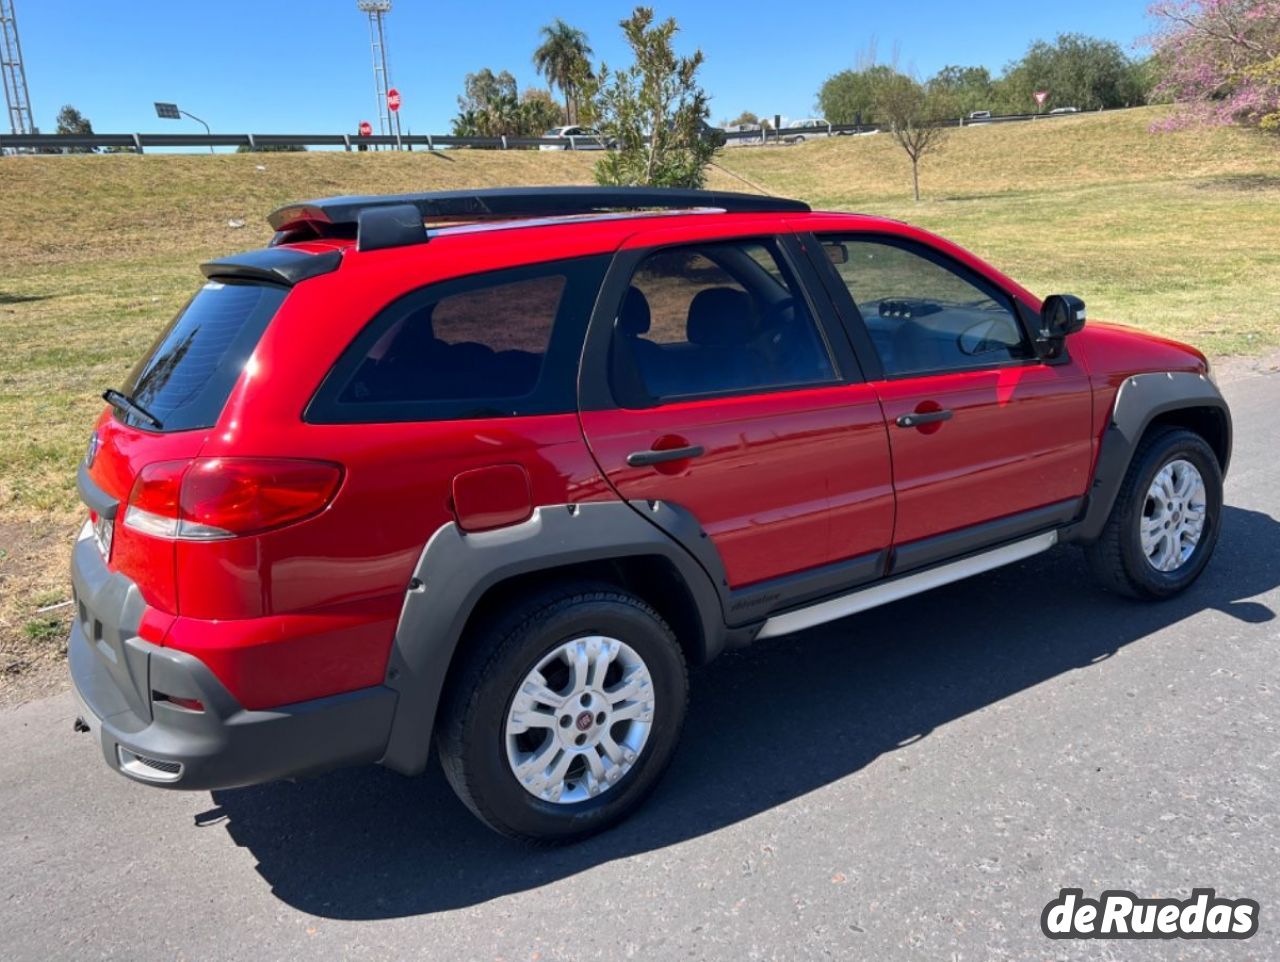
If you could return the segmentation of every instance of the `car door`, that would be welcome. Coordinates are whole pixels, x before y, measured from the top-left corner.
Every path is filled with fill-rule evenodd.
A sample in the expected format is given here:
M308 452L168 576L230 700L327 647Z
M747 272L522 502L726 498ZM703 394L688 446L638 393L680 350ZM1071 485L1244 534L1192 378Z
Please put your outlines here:
M900 236L850 233L819 235L814 258L828 271L854 341L875 373L872 385L882 402L890 436L897 507L894 538L893 571L917 567L1066 522L1077 515L1087 488L1092 455L1090 382L1084 368L1068 356L1047 363L1036 355L1014 297L990 279L927 244Z
M793 240L765 234L689 241L687 230L644 234L620 252L605 283L584 354L580 388L582 431L600 468L619 495L637 505L661 501L691 518L693 523L673 532L697 555L704 537L716 548L727 594L756 585L753 614L765 614L770 607L876 576L882 569L892 530L893 507L887 435L876 394L860 379L855 359L825 297L814 300L806 290L822 286ZM795 577L776 591L767 586Z

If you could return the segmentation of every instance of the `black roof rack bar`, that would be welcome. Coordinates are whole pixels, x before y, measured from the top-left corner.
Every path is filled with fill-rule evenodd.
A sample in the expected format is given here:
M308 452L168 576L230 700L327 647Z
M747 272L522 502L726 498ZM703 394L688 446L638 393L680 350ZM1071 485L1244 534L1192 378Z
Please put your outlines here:
M281 235L349 236L364 212L380 208L415 208L424 221L433 219L508 218L587 214L626 210L718 209L726 212L803 213L811 209L806 203L796 200L734 192L668 188L579 186L480 189L413 194L333 197L289 204L270 213L268 223ZM405 243L422 242L426 234L416 235ZM391 246L383 235L376 246Z

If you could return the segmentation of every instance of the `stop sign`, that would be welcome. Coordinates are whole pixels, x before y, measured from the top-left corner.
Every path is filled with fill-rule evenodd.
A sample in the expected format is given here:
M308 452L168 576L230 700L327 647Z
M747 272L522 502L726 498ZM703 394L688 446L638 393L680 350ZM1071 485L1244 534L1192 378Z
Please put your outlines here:
M370 122L366 121L360 121L358 128L358 132L360 136L372 136L372 127Z
M394 112L399 110L401 105L401 95L397 88L390 88L387 93L387 105L389 110Z

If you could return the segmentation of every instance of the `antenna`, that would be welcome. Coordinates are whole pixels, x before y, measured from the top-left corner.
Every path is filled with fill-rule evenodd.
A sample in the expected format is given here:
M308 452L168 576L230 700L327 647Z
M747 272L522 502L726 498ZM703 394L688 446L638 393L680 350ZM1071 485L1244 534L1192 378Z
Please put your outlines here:
M391 0L357 0L357 9L367 14L369 21L375 86L380 134L400 136L399 113L390 111L388 105L388 92L391 87L388 66L385 34L384 15L391 11Z
M0 0L0 72L2 76L11 132L16 135L30 134L35 132L30 106L30 102L15 14L13 0Z

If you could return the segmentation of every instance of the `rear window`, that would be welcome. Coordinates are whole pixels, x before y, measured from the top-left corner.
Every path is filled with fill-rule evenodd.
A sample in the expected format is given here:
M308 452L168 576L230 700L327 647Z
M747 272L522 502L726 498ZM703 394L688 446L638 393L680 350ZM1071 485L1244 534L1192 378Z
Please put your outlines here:
M178 431L212 427L217 421L235 383L266 327L289 292L274 285L209 281L169 325L130 374L121 390L160 421L164 431ZM129 425L145 428L149 426L120 411L115 415Z

